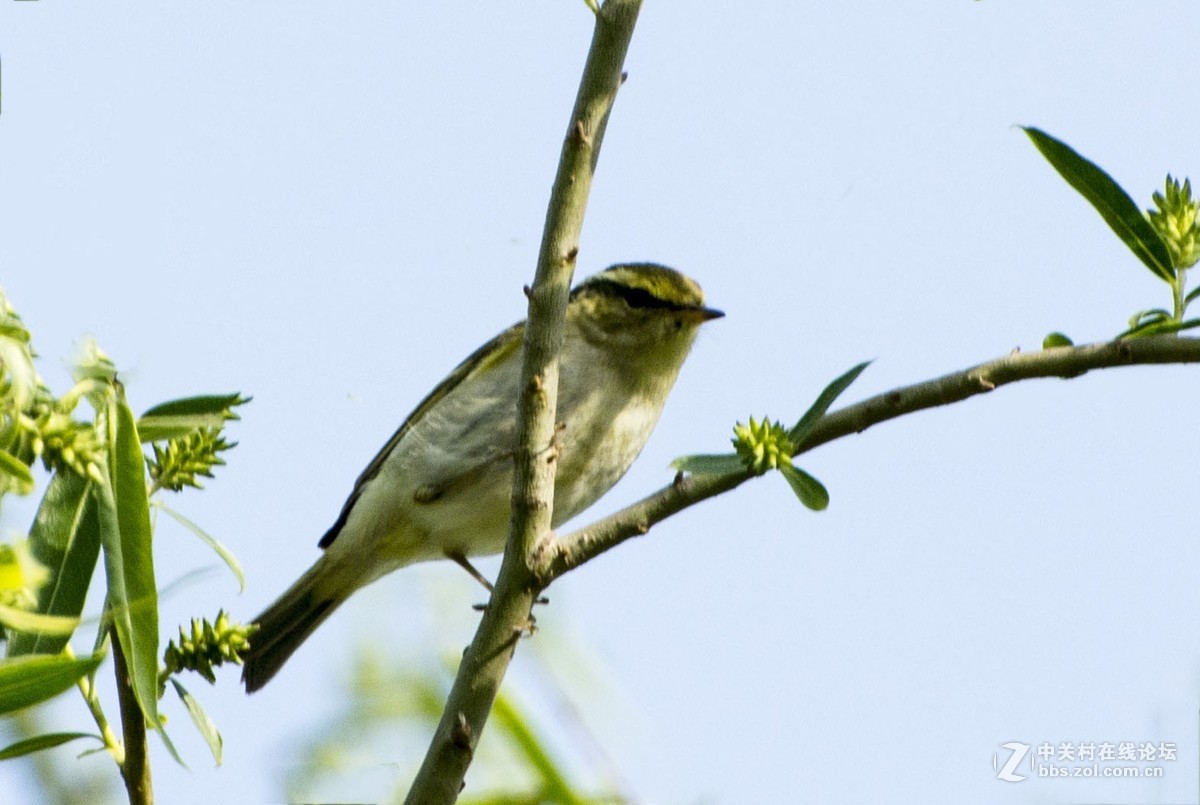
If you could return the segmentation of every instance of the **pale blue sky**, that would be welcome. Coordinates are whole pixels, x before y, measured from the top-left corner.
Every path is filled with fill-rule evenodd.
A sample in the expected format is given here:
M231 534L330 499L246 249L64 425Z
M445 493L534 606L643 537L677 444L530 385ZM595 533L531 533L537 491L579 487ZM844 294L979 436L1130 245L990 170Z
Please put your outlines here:
M584 3L94 4L78 7L44 1L0 4L3 109L0 115L0 282L34 332L46 378L61 391L74 343L91 333L123 369L135 409L189 393L239 390L255 396L232 435L241 443L206 493L181 496L176 505L236 551L249 573L246 594L218 571L163 600L163 629L221 606L248 620L310 564L358 471L422 395L475 346L523 314L549 187L591 29ZM579 685L582 714L636 802L1197 802L1200 683L1200 549L1195 522L1196 369L1160 366L1033 383L884 425L803 458L833 494L829 511L812 515L772 476L684 513L555 585L537 638L550 672L572 677L587 662L606 689ZM1166 172L1197 177L1193 2L739 2L734 9L648 0L634 39L583 233L581 273L624 260L661 260L694 275L727 318L707 327L640 462L591 514L608 512L668 482L675 455L723 450L733 421L755 414L793 420L827 381L863 358L876 359L847 401L1039 344L1046 331L1063 330L1081 342L1111 337L1134 310L1166 304L1168 295L1012 126L1036 124L1075 145L1146 203ZM353 649L371 640L397 665L455 653L470 639L478 590L449 564L398 572L345 606L262 694L246 699L230 669L215 688L189 683L225 734L226 765L215 770L179 706L166 707L189 773L155 747L156 785L165 803L277 802L291 757L342 696ZM991 758L1008 742L1175 742L1179 755L1160 780L997 780ZM377 800L413 771L422 746L381 739L321 796ZM187 535L164 527L157 540L164 585L214 560ZM589 767L569 724L536 707L573 767ZM536 697L540 672L525 649L514 666L512 691ZM0 802L31 797L17 765L0 766ZM57 729L87 729L85 711L75 701L52 711ZM6 507L3 528L25 529L29 508ZM560 641L579 652L555 664ZM99 756L79 762L112 774Z

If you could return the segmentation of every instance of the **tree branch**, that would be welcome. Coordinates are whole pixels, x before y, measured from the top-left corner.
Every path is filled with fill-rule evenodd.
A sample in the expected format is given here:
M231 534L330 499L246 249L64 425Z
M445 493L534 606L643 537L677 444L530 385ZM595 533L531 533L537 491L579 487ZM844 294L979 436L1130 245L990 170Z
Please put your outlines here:
M146 718L136 697L124 652L118 638L115 626L110 628L110 639L114 661L117 693L121 715L124 751L120 769L125 784L130 805L149 805L154 801L147 742Z
M796 456L839 438L864 431L875 424L930 408L958 402L1011 383L1045 377L1075 378L1091 370L1136 365L1200 363L1200 339L1165 335L1072 347L1060 347L1027 354L1017 353L936 378L889 391L827 414L797 448ZM698 502L731 490L754 476L749 470L739 474L678 476L672 484L630 506L580 530L543 543L533 566L540 590L572 570L630 538L647 533L653 525Z
M622 80L622 67L642 0L607 0L597 15L594 34L565 140L549 204L534 284L529 292L529 315L524 337L510 534L494 591L473 640L466 651L430 747L405 801L409 803L453 803L459 794L474 751L519 638L529 627L538 585L526 559L541 536L550 530L556 463L554 439L558 378L558 357L563 341L563 321L591 182L612 103Z

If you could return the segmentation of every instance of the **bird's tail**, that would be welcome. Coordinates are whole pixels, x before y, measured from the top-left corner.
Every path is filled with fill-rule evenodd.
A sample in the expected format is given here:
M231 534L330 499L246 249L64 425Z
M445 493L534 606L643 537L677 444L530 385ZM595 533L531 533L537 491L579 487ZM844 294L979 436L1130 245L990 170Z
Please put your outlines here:
M255 619L258 629L250 638L249 647L243 654L244 667L242 677L247 693L253 693L270 681L290 657L312 633L348 596L356 586L332 583L338 571L326 556L321 558L279 598Z

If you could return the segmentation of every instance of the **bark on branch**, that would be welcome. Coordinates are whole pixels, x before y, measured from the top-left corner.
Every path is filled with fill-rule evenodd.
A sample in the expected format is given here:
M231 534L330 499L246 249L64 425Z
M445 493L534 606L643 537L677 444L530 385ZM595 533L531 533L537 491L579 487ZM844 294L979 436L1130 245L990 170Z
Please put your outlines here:
M541 536L549 532L556 466L549 451L554 434L558 378L558 356L563 340L563 321L588 197L611 106L622 81L622 68L642 0L607 0L596 15L594 35L566 135L548 209L535 280L529 292L529 316L524 338L510 535L494 591L470 647L466 650L434 737L405 802L410 803L452 803L457 798L478 741L519 638L531 626L531 609L539 589L526 558Z
M1138 339L1050 349L1031 353L1016 353L926 381L891 390L827 414L797 448L796 456L841 437L862 432L874 425L917 411L958 402L1014 382L1051 377L1071 379L1092 370L1137 365L1200 363L1200 339L1165 335ZM654 524L696 503L728 491L755 476L748 471L741 474L720 476L706 475L679 477L670 485L632 505L593 524L543 544L533 567L541 590L566 573L632 537L645 534Z

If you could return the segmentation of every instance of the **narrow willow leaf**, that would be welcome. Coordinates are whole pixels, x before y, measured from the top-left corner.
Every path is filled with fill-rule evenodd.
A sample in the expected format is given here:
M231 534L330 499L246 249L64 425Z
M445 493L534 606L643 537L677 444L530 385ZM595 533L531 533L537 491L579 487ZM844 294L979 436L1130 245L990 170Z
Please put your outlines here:
M143 443L157 442L186 437L202 428L211 427L219 427L223 421L220 417L181 417L157 416L140 418L137 423L140 438Z
M1191 291L1185 296L1184 301L1185 306L1200 296L1200 286Z
M5 605L0 604L0 623L9 629L21 632L35 633L69 637L79 625L79 618L45 615Z
M244 572L237 557L225 546L188 518L161 502L154 502L153 505L166 513L190 531L219 556L235 577L239 585L239 592L244 592Z
M672 469L697 475L728 475L746 472L746 466L742 459L735 453L717 455L711 454L685 456L676 459L669 465Z
M211 395L186 398L161 404L150 409L138 420L137 428L142 443L183 437L202 428L221 428L226 421L239 419L233 408L248 402L250 398L244 398L238 393L226 395Z
M7 659L0 662L0 714L10 713L49 699L69 689L81 678L97 667L103 659L102 655L80 658L74 658L61 655L38 655Z
M223 749L223 739L214 722L209 718L196 699L176 680L172 678L170 680L178 696L185 706L195 726L207 744L217 766L222 765Z
M68 733L52 733L37 736L16 742L0 750L0 761L19 757L43 750L56 747L77 739L86 738L96 739L103 747L103 738L96 734L76 732Z
M26 410L35 396L38 380L31 352L28 345L28 333L23 330L15 331L10 329L7 333L0 335L0 364L7 376L8 386L6 393L11 399L14 407L18 412Z
M157 732L165 747L172 758L179 766L185 769L189 768L170 739L162 722L160 720L157 730Z
M1180 322L1170 321L1152 321L1130 328L1116 337L1119 339L1128 339L1175 333L1194 328L1200 326L1200 319L1192 319Z
M143 413L143 418L157 416L195 416L216 415L225 419L239 419L238 415L231 409L249 402L252 398L244 397L239 393L219 395L201 395L170 401L155 406Z
M799 445L829 408L839 395L846 390L869 365L871 361L865 361L853 367L830 383L826 387L794 427L789 431L788 436L793 443Z
M1133 253L1156 275L1168 282L1173 280L1175 272L1167 246L1127 192L1105 171L1076 152L1068 145L1035 127L1022 127L1035 146L1063 178L1095 208L1109 226Z
M13 311L9 309L7 299L2 295L4 291L0 290L0 338L8 339L27 346L31 340L31 335Z
M829 503L829 495L826 489L817 479L800 469L790 465L784 465L779 468L801 502L810 510L819 511L826 509Z
M124 402L114 400L107 409L110 438L109 469L110 483L98 487L99 518L108 589L108 611L116 628L117 638L125 655L134 692L149 723L158 726L157 703L158 612L152 553L152 539L144 462L132 413Z
M40 614L78 619L81 613L100 552L100 531L93 482L71 472L60 471L53 476L44 494L29 535L29 544L32 556L51 573L48 581L39 589L37 610ZM11 636L8 646L8 657L30 654L58 654L67 643L69 635L18 633Z
M523 756L523 767L538 777L539 801L561 803L586 803L589 798L573 790L567 776L554 761L544 739L537 735L517 706L509 697L502 693L495 698L492 714L501 730L509 736L513 748Z
M34 481L33 476L28 466L11 454L5 451L0 451L0 492L12 491L19 495L26 495L32 492L34 488Z
M1137 312L1129 318L1129 326L1132 328L1140 327L1160 322L1168 321L1172 318L1170 313L1163 309L1151 309Z

